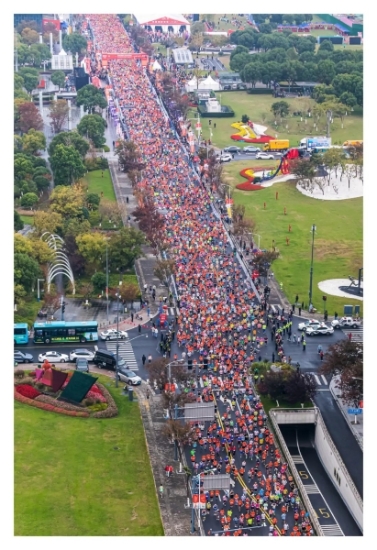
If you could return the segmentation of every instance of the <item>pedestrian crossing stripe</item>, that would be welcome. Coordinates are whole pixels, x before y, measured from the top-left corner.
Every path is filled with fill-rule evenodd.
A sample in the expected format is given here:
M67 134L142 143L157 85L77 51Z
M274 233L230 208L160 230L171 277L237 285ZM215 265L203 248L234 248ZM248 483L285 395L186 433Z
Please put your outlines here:
M304 487L305 491L308 495L311 494L320 494L320 492L318 486L314 483L310 484L304 484Z
M343 332L347 337L348 338L350 333L352 336L351 341L358 342L363 342L363 328L359 328L361 329L353 329L345 330L344 328Z
M329 382L324 375L320 375L314 372L308 372L308 374L312 375L315 381L318 386L325 385L329 385Z
M128 369L135 371L139 370L139 369L134 353L131 343L127 341L119 342L119 347L118 352L119 356L125 360ZM116 342L106 342L106 346L108 350L116 354L116 346L117 346Z
M324 533L325 536L344 536L344 534L338 524L332 524L328 525L321 525L321 528Z
M179 308L177 307L171 307L167 308L169 309L169 314L170 316L174 316L175 317L176 315L179 316Z
M294 464L303 464L303 460L301 456L302 455L292 455L291 453L291 457Z

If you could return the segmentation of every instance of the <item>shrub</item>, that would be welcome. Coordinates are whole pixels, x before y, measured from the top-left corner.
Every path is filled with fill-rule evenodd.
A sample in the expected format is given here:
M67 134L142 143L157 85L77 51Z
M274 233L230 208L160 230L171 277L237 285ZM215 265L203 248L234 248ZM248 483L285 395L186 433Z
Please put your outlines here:
M94 404L95 402L93 398L89 397L87 398L86 398L81 402L87 407L88 407Z
M41 382L39 381L35 383L35 387L42 391L46 390L45 389L45 385Z
M102 411L102 410L106 410L108 407L107 403L96 403L94 404L89 406L88 409L89 409L93 412Z
M30 399L34 399L41 394L40 393L40 392L30 385L26 384L20 384L16 386L16 392L23 396L28 398Z
M23 376L22 378L18 378L14 381L14 385L16 386L25 384L28 385L34 385L34 379L30 377L26 376L27 377Z
M25 376L25 371L21 369L20 369L16 371L15 372L15 377L19 378L23 378L24 374Z
M105 152L110 152L110 150L109 146L105 145L104 144L103 149Z

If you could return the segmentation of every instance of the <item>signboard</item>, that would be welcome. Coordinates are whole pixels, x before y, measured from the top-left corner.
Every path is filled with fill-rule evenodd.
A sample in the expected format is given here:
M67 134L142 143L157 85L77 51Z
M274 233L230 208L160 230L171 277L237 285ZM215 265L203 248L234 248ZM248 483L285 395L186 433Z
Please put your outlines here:
M204 494L201 494L199 498L199 495L194 494L192 498L192 504L194 509L205 509L206 507L206 498Z
M185 420L190 421L198 420L207 421L212 421L215 417L215 406L213 401L208 403L186 403L184 406L184 416Z
M229 490L230 486L230 474L221 474L212 476L206 476L202 479L203 483L203 491L212 490Z
M353 316L353 306L351 305L344 305L344 316Z
M167 319L167 315L165 314L160 314L159 319L160 317L160 322L163 323L165 323L166 319Z
M331 138L325 137L316 137L312 138L308 138L307 143L307 148L326 147L331 147Z
M354 415L358 415L362 414L362 409L360 408L348 408L348 411L347 409L348 414Z

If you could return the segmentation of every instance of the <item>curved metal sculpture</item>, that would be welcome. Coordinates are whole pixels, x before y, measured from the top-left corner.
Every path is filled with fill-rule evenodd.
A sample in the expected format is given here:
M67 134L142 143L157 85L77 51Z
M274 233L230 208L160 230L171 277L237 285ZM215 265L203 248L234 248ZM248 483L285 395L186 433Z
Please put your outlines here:
M73 291L72 293L75 294L75 282L74 277L68 258L62 249L64 244L63 239L57 235L49 232L45 232L41 235L41 239L46 242L50 249L55 252L54 259L48 266L47 285L48 292L50 292L50 286L52 281L56 275L61 274L66 275L69 279L72 285Z

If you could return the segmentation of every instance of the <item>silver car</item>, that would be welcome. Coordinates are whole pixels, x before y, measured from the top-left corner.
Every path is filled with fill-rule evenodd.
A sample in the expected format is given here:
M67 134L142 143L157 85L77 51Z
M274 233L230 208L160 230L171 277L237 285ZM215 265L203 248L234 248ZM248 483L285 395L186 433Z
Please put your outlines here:
M87 349L76 349L69 353L70 354L69 358L71 362L75 362L77 359L82 358L86 359L88 361L92 361L94 357L94 352L91 351Z
M134 371L124 368L120 368L122 369L118 369L118 376L120 380L128 384L133 385L140 385L142 381L142 379L137 375L136 375Z
M69 357L65 354L60 353L55 351L49 351L38 355L38 361L40 362L44 362L42 361L47 360L52 363L63 363L68 362Z

